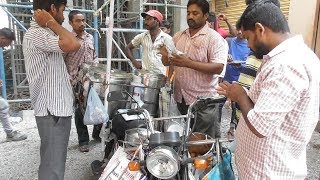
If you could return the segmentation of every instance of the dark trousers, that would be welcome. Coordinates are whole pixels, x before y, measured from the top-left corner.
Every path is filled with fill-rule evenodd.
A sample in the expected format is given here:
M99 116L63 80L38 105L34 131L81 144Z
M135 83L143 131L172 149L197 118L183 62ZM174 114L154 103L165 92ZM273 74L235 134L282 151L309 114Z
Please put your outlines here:
M220 126L219 115L219 111L218 104L214 104L216 105L211 105L207 107L202 108L199 107L195 108L200 110L195 113L196 120L196 124L194 126L194 120L191 121L190 127L194 127L193 133L194 132L200 132L205 133L209 135L213 138L220 138L221 136ZM177 103L177 106L181 114L187 114L187 111L190 105L186 105L186 104L183 98L182 103Z
M40 149L40 164L38 174L38 180L63 180L64 178L66 157L67 155L67 148L70 134L71 124L71 117L60 117L50 115L46 116L40 117L35 117L41 142Z
M78 136L78 140L79 146L88 145L89 141L89 137L88 130L86 125L84 125L83 120L84 115L81 110L79 106L75 108L75 115L74 120L75 118L75 124L77 131ZM94 125L93 131L92 133L92 137L97 140L101 138L99 136L102 125Z
M234 124L236 126L238 122L238 119L236 115L236 103L234 102L232 102L231 107L232 109L231 120L230 122ZM220 103L219 106L219 121L221 124L222 116L222 109L225 103Z

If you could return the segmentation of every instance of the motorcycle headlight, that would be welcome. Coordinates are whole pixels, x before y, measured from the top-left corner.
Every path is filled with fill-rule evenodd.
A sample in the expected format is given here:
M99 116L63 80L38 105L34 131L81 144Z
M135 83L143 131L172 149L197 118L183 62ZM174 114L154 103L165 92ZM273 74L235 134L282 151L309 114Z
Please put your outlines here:
M151 174L157 178L164 179L172 178L173 177L178 173L179 169L179 157L177 153L172 148L165 146L160 146L151 150L151 151L146 158L146 164L147 168Z

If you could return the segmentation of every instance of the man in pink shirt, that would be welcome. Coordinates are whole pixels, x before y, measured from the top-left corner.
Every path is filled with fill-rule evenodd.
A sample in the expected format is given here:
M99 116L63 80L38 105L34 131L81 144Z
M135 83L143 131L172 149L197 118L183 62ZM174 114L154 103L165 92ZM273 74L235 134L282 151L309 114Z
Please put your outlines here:
M237 145L236 150L236 161L239 174L239 179L305 179L307 174L306 157L306 148L317 123L319 118L319 109L320 77L318 72L320 68L320 62L316 55L304 44L302 36L295 36L290 33L287 21L280 8L270 1L263 1L257 0L249 5L240 18L241 29L244 37L248 40L248 47L252 49L258 59L263 59L257 76L248 93L239 84L235 83L230 84L226 82L221 83L217 93L225 95L233 101L238 103L242 113L236 132Z
M187 21L189 28L174 35L173 40L178 51L182 52L182 55L173 54L172 57L168 58L168 54L162 50L163 62L166 65L173 65L175 70L174 94L181 114L186 114L189 106L194 101L200 96L213 96L217 95L215 88L218 84L218 78L226 63L228 50L224 43L224 40L217 32L210 28L208 23L206 23L209 12L209 3L205 0L189 0L187 7ZM197 114L197 120L194 127L194 132L203 132L208 134L213 137L220 137L220 124L218 118L218 106L202 107Z

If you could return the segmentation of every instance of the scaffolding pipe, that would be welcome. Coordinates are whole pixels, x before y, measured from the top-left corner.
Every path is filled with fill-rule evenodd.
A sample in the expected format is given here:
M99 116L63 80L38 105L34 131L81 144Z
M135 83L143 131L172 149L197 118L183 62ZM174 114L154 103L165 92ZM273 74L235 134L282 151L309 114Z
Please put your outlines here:
M7 99L6 88L5 72L4 61L3 50L0 46L0 68L2 84L2 95L4 99Z
M16 99L14 100L7 100L8 103L12 103L25 102L31 102L31 99Z
M118 62L129 62L127 63L132 62L128 59L114 58L113 59L112 57L111 61ZM107 61L107 58L98 58L99 61L104 62L102 61Z
M171 4L167 4L167 5L160 3L143 3L143 5L148 6L164 6L176 8L185 8L185 9L188 7L184 6Z
M143 0L140 0L140 5L139 9L140 11L139 15L140 25L139 23L140 29L143 29L143 16L142 18L141 14L144 10L143 11L144 7L143 9L143 2L144 4ZM141 55L141 50L140 53Z
M3 10L16 22L21 29L23 29L24 33L25 32L28 30L23 26L25 25L22 25L20 21L19 21L14 17L12 13L11 13L6 9L2 7Z
M106 84L108 84L110 80L111 70L111 65L112 47L113 32L114 22L114 14L113 16L114 10L114 0L110 0L109 21L109 30L106 37L107 39L107 58L106 77ZM105 146L105 140L106 136L105 131L106 127L106 123L104 123L102 128L103 132L101 147L102 154L104 154ZM105 89L104 104L105 108L107 111L108 113L108 102L107 98L109 93L109 90L110 86L107 86L106 91Z
M113 32L131 32L138 33L147 32L147 30L141 29L134 29L120 28L113 28ZM107 33L109 28L100 28L101 31L107 31Z
M94 33L94 44L96 53L99 58L99 53L98 38L98 16L94 16L93 18L94 22L94 30L95 28Z

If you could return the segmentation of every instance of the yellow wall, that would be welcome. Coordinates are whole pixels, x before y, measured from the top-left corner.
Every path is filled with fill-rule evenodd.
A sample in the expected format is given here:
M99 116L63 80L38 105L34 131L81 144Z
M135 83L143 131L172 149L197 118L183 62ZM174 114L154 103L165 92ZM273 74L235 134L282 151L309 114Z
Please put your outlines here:
M292 33L297 34L302 34L307 45L312 48L314 37L314 33L316 26L315 22L317 7L317 1L319 0L290 0L289 19L289 26Z

